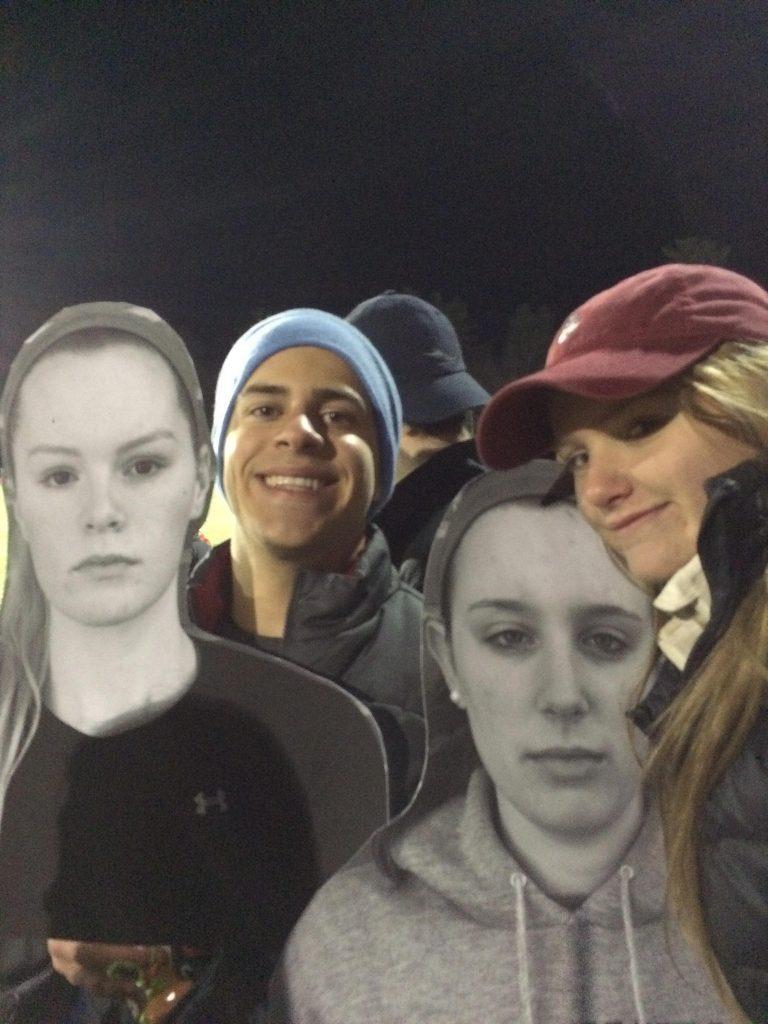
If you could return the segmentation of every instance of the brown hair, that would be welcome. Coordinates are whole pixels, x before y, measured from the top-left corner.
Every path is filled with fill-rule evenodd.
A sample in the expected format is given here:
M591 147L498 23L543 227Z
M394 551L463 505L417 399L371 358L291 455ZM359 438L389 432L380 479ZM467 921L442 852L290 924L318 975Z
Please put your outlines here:
M702 908L698 856L699 828L706 799L741 750L757 719L768 684L768 594L762 574L740 603L726 631L706 659L655 724L656 744L647 765L647 773L658 789L665 831L668 865L668 899L686 934L703 955L721 994L735 1016L744 1020L721 972L709 939ZM750 444L768 456L768 343L726 342L682 376L681 407L693 417Z

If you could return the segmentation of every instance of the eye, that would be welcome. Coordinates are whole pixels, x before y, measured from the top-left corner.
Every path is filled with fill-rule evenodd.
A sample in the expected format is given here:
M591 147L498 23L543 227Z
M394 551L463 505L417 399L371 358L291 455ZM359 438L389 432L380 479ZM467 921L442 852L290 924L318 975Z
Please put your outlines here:
M247 415L256 419L267 420L275 419L280 414L280 408L273 404L262 403L258 405L250 407L247 411Z
M485 643L492 647L502 651L507 651L514 654L526 654L534 650L539 642L535 633L530 630L516 626L505 625L489 629L483 637Z
M63 467L58 467L47 471L41 476L40 481L44 486L56 489L63 488L73 483L77 480L77 474L71 469Z
M154 456L144 456L134 459L127 464L124 471L127 476L132 477L144 478L153 476L167 465L166 461Z
M668 424L672 418L672 415L653 415L639 417L631 421L624 432L625 439L630 440L642 439L655 433Z
M557 460L568 470L573 473L586 466L588 459L588 455L585 449L579 449L570 451L558 452L556 456Z
M321 411L321 417L325 423L345 426L354 424L356 420L354 413L349 410L345 409L332 408Z
M631 650L633 646L623 634L612 630L604 629L593 629L582 634L579 638L579 644L588 656L598 660L619 660Z

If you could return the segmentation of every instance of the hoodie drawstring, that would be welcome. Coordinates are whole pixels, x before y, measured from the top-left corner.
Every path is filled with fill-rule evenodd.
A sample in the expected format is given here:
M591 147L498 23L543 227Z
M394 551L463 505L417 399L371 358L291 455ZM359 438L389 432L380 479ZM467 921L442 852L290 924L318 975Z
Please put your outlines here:
M521 1000L524 1013L523 1024L534 1024L532 1005L532 992L530 984L526 930L525 909L523 890L527 880L525 876L518 872L513 872L510 877L510 883L515 891L516 921L516 938L518 969L518 976ZM644 1020L639 1024L645 1024Z
M634 871L631 866L624 864L619 869L621 892L621 904L625 938L629 957L630 975L637 1018L637 1024L648 1024L642 1001L640 989L638 965L631 914L629 883L634 876Z

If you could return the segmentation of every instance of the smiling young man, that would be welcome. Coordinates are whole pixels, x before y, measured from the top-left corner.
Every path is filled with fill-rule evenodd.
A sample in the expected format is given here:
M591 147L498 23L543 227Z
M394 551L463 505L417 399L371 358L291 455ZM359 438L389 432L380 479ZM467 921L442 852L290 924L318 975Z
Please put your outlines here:
M213 432L219 484L235 516L232 541L216 548L197 569L189 586L192 620L210 632L271 651L342 684L372 706L384 734L390 760L394 805L400 804L419 778L423 746L419 656L420 597L397 578L384 537L370 522L392 492L401 421L400 403L394 381L379 355L358 330L338 317L317 310L299 309L271 316L246 332L226 357L217 383Z

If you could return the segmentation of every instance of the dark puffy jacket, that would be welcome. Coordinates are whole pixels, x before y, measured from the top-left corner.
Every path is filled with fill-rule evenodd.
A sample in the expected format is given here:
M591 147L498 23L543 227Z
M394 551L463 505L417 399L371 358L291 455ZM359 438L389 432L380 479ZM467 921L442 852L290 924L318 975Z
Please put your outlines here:
M424 723L420 670L421 596L401 580L392 565L386 540L376 527L364 551L348 574L302 570L297 576L282 641L269 650L339 684L370 706L383 735L390 765L393 810L399 810L416 787L424 758ZM191 620L203 630L259 648L260 639L238 628L231 619L232 570L229 542L217 546L196 567L189 582L188 603Z
M378 515L376 521L387 539L393 564L398 568L403 579L418 590L422 589L427 559L436 531L449 504L467 482L485 470L478 459L474 440L453 444L440 451L398 483L391 498Z
M699 845L702 898L711 942L719 963L739 1003L752 1022L768 1023L768 707L764 706L742 750L708 798L703 815ZM693 649L682 673L664 659L649 695L630 715L638 726L646 732L704 660L730 624L737 607L754 582L765 572L768 555L768 469L758 462L748 462L706 483L709 500L699 536L699 553L712 595L711 621ZM755 679L755 686L764 686L763 680Z

